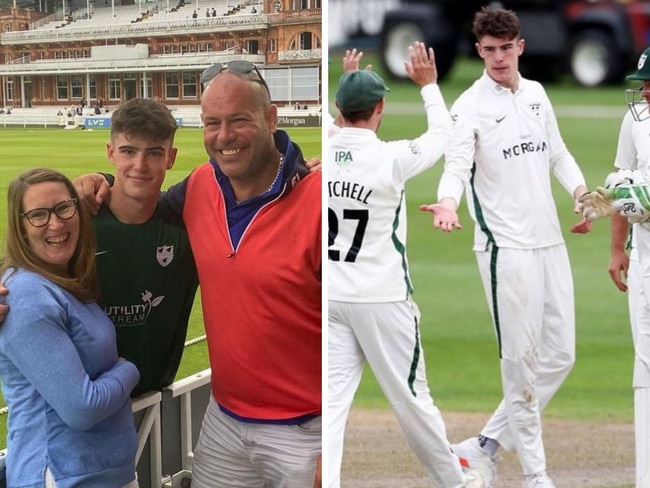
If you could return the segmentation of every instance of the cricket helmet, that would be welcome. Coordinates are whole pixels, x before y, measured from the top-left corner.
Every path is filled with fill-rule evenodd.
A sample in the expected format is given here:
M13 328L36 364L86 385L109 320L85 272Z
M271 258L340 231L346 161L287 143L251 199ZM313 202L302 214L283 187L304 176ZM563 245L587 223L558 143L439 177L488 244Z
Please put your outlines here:
M641 121L650 118L650 112L647 98L650 94L644 91L643 85L639 88L626 90L626 96L628 107L635 121ZM626 80L643 82L650 81L650 48L647 48L640 56L637 65L637 71L627 76Z

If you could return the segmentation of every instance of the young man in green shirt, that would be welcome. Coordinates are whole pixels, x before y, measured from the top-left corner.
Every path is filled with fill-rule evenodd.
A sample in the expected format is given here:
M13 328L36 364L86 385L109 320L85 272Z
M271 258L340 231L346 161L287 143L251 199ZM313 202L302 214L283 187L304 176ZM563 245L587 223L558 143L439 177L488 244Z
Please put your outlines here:
M153 100L136 98L123 103L113 114L111 124L111 138L107 145L107 157L114 167L115 175L108 202L103 203L93 220L97 238L97 266L102 294L100 303L116 327L118 351L122 356L136 364L141 374L141 381L133 390L132 397L153 390L159 391L174 380L182 355L190 315L198 283L196 268L183 222L158 198L167 170L173 167L177 151L173 144L177 123L167 107Z

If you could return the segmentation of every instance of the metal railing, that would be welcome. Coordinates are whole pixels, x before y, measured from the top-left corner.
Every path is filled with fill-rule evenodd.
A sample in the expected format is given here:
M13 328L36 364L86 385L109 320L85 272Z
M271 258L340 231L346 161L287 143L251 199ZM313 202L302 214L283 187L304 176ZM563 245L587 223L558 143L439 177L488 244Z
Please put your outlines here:
M133 401L133 409L138 427L138 435L139 443L136 460L140 488L188 488L191 477L193 454L193 447L197 439L203 417L210 395L211 370L207 369L196 374L173 383L160 392L151 392Z

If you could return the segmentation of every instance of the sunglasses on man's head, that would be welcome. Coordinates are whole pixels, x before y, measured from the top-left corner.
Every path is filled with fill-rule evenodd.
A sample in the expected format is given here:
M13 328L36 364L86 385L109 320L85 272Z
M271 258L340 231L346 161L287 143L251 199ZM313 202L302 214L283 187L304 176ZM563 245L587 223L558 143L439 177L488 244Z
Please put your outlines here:
M253 63L243 60L236 60L228 63L216 63L204 70L199 80L204 88L210 80L211 80L226 69L234 74L243 75L249 75L254 72L257 76L257 79L251 78L252 80L260 82L265 88L270 97L270 90L266 82L257 68Z

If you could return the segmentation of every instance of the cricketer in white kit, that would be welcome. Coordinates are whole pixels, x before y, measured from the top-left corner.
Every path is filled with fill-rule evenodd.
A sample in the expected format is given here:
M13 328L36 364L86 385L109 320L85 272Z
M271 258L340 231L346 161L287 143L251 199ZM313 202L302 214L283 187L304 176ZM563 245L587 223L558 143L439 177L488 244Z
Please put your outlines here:
M328 437L328 478L330 488L339 488L346 420L361 378L365 361L369 364L393 409L408 442L437 486L443 488L483 487L482 481L470 473L464 478L458 459L451 451L442 417L431 396L427 381L419 328L420 312L411 298L412 288L406 252L406 223L405 182L433 166L442 155L451 136L451 121L438 86L432 50L427 51L422 43L417 43L409 49L410 59L409 76L420 87L427 117L427 131L417 139L386 142L380 140L376 133L383 113L385 84L377 74L368 70L345 73L340 79L336 97L338 107L344 117L344 126L328 142L328 224L329 228L328 265L329 306L328 353L329 416Z
M575 324L573 279L551 186L551 174L574 197L577 213L578 197L587 191L582 173L563 142L550 101L540 83L522 78L518 72L518 57L523 52L524 42L519 36L519 22L513 12L501 9L485 9L475 17L474 31L478 39L477 48L487 67L482 76L458 98L450 111L454 122L452 142L445 156L445 168L438 187L438 203L456 211L465 191L470 214L474 223L474 248L497 339L504 399L477 437L451 447L463 460L477 452L479 460L469 458L468 467L480 468L488 488L492 488L495 478L495 453L498 448L515 449L524 474L524 487L554 487L547 473L540 414L571 371L575 357ZM434 221L435 226L448 231L459 222L455 215L450 221ZM590 225L585 220L574 227L574 231L586 232Z
M628 305L635 352L633 376L635 425L636 488L650 488L650 283L650 228L639 223L633 224L632 238L629 244L629 259L626 253L626 245L629 225L626 219L614 213L612 220L611 257L609 267L609 274L619 289L628 293ZM611 176L623 178L625 173L633 172L635 183L647 182L650 172L650 110L648 106L650 95L650 47L640 57L636 72L628 76L628 80L642 82L642 89L626 90L629 110L625 114L620 129L614 165L620 173Z

